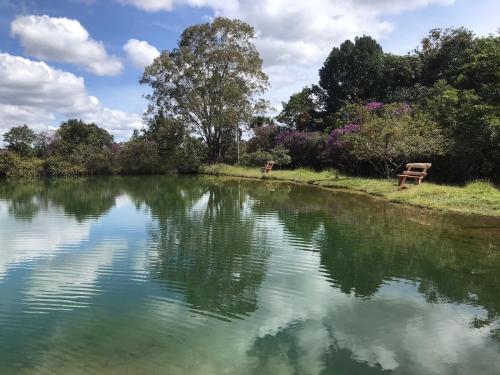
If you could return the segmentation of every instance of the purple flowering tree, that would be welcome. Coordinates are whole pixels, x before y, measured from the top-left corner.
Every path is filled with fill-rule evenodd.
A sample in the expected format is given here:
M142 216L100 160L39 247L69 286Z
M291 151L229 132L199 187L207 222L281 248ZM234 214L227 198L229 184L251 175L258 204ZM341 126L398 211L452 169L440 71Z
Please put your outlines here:
M384 104L380 102L376 101L372 101L368 103L363 107L371 111L376 111L382 109L384 106Z
M328 141L328 145L332 148L339 148L341 145L341 139L342 135L347 134L355 133L359 131L360 130L360 126L356 123L351 123L349 124L344 126L344 127L333 129L329 136Z

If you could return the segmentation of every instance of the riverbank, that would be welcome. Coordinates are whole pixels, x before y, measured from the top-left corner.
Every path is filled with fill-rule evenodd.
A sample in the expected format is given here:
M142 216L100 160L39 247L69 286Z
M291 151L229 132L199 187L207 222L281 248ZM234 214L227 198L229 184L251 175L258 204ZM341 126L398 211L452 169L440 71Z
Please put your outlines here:
M202 166L200 173L205 174L288 181L315 185L325 188L350 190L365 193L386 199L391 202L447 212L500 217L500 190L487 182L479 181L470 183L463 187L441 185L425 182L418 186L411 185L408 189L398 191L397 180L361 178L341 175L332 170L317 172L307 169L285 170L277 170L265 175L261 173L259 168L252 168L219 164Z

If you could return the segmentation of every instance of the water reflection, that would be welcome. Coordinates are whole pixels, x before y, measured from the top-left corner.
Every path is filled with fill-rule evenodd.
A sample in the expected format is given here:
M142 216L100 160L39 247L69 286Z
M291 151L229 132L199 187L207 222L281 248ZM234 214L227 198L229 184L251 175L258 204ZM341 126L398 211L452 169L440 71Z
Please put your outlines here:
M0 373L53 374L147 373L192 374L443 374L500 373L499 311L500 229L499 220L440 215L394 206L360 195L326 192L305 186L204 177L127 177L10 184L0 183Z

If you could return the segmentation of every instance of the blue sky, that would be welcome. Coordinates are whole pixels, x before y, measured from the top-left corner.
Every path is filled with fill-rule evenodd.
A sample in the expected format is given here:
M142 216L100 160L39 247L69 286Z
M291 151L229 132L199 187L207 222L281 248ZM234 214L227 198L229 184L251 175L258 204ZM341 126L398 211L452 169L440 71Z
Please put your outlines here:
M175 47L180 34L184 28L192 24L204 22L217 15L240 18L255 26L258 36L256 41L272 86L266 97L279 109L279 103L304 86L317 81L318 69L331 48L346 39L365 34L373 35L387 52L402 53L412 50L429 30L436 27L466 26L479 35L495 33L499 26L500 0L310 0L303 2L291 0L18 0L0 0L0 131L24 122L40 131L56 127L60 121L70 117L78 117L95 122L111 131L119 139L127 139L133 129L141 126L141 116L147 103L140 97L148 90L137 83L143 68L159 51Z

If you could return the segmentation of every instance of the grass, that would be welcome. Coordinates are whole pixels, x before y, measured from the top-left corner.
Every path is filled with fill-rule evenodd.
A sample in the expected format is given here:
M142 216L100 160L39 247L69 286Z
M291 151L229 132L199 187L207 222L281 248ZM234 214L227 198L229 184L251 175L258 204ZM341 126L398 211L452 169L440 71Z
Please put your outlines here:
M326 188L351 190L361 192L380 197L392 202L410 205L447 212L452 212L500 217L500 190L487 181L478 181L472 182L463 187L443 185L425 182L418 186L410 185L409 189L399 190L396 180L363 178L344 176L332 170L317 172L308 169L280 170L273 171L269 174L263 175L259 168L252 168L219 164L203 166L202 173L206 174L289 181L316 185Z

